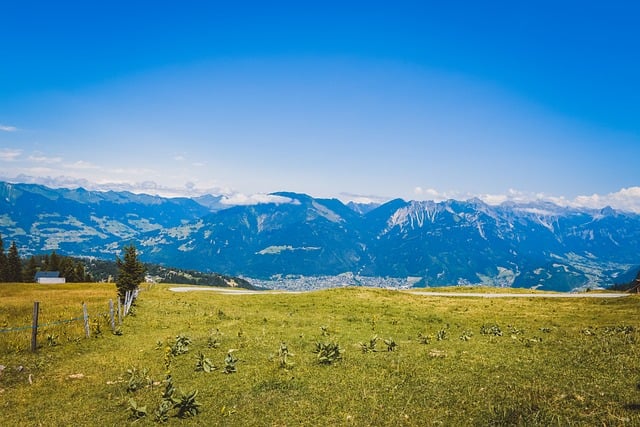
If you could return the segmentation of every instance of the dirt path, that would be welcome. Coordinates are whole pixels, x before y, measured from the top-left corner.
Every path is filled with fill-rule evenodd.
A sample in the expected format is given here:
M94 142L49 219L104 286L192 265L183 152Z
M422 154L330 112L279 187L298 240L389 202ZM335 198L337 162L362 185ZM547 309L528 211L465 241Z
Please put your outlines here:
M298 293L302 293L297 291L282 291L276 290L262 291L250 290L238 288L223 288L204 286L186 286L182 287L173 287L169 288L170 291L177 292L207 291L212 291L225 294L236 295L247 295L270 294L281 294L285 293L289 294Z
M420 295L428 296L451 297L466 297L489 298L619 298L628 296L631 294L625 293L520 293L468 293L446 292L411 291L410 293Z
M457 292L440 292L418 291L407 291L407 293L424 296L447 297L497 298L618 298L627 297L631 294L625 293L523 293L479 293ZM280 290L270 291L261 291L241 289L222 288L203 286L186 286L182 287L172 287L168 290L175 292L210 291L232 295L247 295L270 294L289 294L302 293L302 291L284 291Z

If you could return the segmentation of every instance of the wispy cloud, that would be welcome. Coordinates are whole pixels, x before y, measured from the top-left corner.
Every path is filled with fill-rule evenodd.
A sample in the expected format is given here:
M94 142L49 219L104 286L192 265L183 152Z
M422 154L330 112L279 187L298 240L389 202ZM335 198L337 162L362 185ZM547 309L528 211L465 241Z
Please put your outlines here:
M563 207L594 209L601 209L607 206L623 211L640 213L640 187L634 187L624 188L616 192L605 194L582 195L572 198L561 196L555 196L542 193L525 192L513 189L509 189L505 194L477 194L450 192L441 192L436 189L416 187L414 191L415 197L422 200L432 200L437 202L450 199L465 200L477 198L490 205L499 205L506 202L519 203L550 202Z
M55 175L56 170L49 168L31 168L28 173L22 174L13 177L0 175L0 180L9 182L37 184L43 185L54 188L77 188L81 187L88 190L99 191L126 191L138 194L145 194L156 195L164 197L192 197L201 196L207 194L216 195L231 194L230 190L217 187L200 187L191 182L184 183L184 186L169 186L160 184L150 180L135 182L136 181L96 179L91 180L67 175Z
M340 193L340 199L346 202L352 202L362 204L370 204L383 203L392 199L390 197L386 197L374 195L366 195L344 192Z
M3 148L1 149L0 150L0 161L8 161L6 162L16 161L21 155L23 150L7 148Z
M413 192L415 197L419 199L426 200L441 201L463 197L461 194L450 192L442 192L432 188L425 188L419 186L415 187ZM464 197L465 198L471 198L469 197Z
M595 194L587 196L579 196L572 200L566 200L562 198L552 199L555 203L560 204L564 203L569 206L593 208L598 209L606 206L610 206L616 209L640 213L640 186L635 186L621 189L619 191L603 195Z
M64 160L60 157L56 156L53 157L44 155L45 154L38 153L34 153L28 157L28 160L32 162L39 163L44 163L51 164L60 163Z
M224 197L221 201L222 204L231 205L250 205L274 203L277 204L284 204L291 203L294 201L289 198L281 196L266 194L256 194L248 195L240 193L236 193Z
M91 169L99 169L100 167L92 163L87 161L80 160L75 162L67 164L66 167L73 169L78 169L82 170Z
M0 131L7 132L15 132L19 129L15 127L7 125L0 124Z

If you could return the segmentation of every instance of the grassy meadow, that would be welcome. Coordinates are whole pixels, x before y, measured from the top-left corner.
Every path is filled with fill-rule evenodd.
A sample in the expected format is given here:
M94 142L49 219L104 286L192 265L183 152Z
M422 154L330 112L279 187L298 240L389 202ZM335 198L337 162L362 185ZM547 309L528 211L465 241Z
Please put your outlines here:
M119 336L111 333L106 316L92 316L92 339L84 338L81 321L51 326L40 331L38 353L29 353L30 330L0 333L0 415L2 425L155 425L162 421L170 425L272 426L303 425L411 426L516 425L640 425L640 296L615 299L477 298L433 297L380 289L346 288L295 294L230 295L213 292L173 293L166 284L142 291L132 314L125 319ZM109 298L115 299L115 285L62 285L0 284L0 330L30 324L34 299L40 301L40 324L81 316L81 302L87 302L90 314L107 312ZM340 352L314 353L320 343Z

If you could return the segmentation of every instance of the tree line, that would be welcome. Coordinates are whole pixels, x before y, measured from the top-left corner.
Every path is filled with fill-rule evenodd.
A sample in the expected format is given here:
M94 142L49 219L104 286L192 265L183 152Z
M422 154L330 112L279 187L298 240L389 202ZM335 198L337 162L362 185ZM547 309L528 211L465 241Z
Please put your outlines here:
M15 241L12 242L7 252L5 254L4 243L0 235L0 282L34 282L36 273L40 271L56 271L69 282L92 282L94 280L86 270L84 263L79 260L64 256L59 256L54 250L50 254L40 255L34 255L25 260L21 258Z

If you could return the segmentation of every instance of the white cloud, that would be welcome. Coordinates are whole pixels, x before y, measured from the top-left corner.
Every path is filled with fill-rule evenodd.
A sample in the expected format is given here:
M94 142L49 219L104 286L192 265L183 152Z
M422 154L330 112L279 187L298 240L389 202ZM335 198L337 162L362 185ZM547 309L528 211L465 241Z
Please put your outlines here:
M340 193L340 198L344 203L352 202L360 204L379 204L384 203L390 200L392 198L373 195L364 195L345 192Z
M467 200L476 197L490 205L499 205L506 202L520 203L541 202L550 202L563 207L595 209L601 209L608 206L621 211L640 213L640 186L624 188L616 192L605 194L580 195L574 198L570 198L563 196L554 196L541 193L524 192L510 188L505 194L484 194L476 195L468 193L442 192L429 188L415 187L414 192L416 198L424 200L432 200L437 202L450 199Z
M9 161L7 162L15 161L21 156L22 152L23 151L18 149L2 148L4 149L0 149L0 160L3 161Z
M639 185L634 187L624 188L616 192L603 195L595 194L587 196L578 196L573 200L569 200L567 204L570 206L594 208L598 209L606 206L610 206L619 210L630 211L640 213L640 189Z
M15 128L17 127L5 125L0 124L0 131L9 132L15 132L19 129Z
M222 204L231 205L251 205L272 203L279 204L285 204L294 202L292 199L285 197L267 194L257 194L247 195L240 193L235 193L224 197L221 201Z
M27 160L38 163L45 163L50 164L61 163L63 159L60 157L49 157L43 154L39 153L36 153L29 156Z
M73 169L78 169L82 170L91 169L99 169L100 167L90 162L80 160L66 165L66 167Z
M422 200L432 200L437 202L446 200L451 199L455 199L459 197L458 193L450 192L440 192L432 188L423 188L418 186L415 187L413 192L416 198Z

